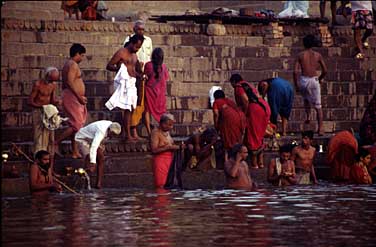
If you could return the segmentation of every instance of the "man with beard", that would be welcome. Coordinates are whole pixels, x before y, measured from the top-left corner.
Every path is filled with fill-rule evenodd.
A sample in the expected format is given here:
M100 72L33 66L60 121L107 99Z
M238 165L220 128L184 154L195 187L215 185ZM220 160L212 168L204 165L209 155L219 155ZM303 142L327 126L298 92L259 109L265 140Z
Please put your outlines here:
M44 150L41 150L36 153L35 158L35 162L31 165L30 170L30 177L29 175L30 183L30 190L33 195L41 195L46 194L50 191L56 191L61 192L62 190L61 186L54 183L53 178L53 170L50 161L50 153Z

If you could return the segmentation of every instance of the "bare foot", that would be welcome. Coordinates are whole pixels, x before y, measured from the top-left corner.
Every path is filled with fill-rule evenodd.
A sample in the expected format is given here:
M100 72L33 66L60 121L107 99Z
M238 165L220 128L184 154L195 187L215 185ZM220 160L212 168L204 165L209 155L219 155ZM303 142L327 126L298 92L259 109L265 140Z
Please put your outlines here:
M264 165L263 164L259 164L258 166L260 169L264 168Z
M136 138L132 137L126 137L125 140L127 142L135 142L138 140Z
M95 172L96 168L97 167L93 164L88 164L90 165L86 166L85 170L87 171L91 174Z
M253 166L252 164L251 167L251 168L255 169L259 169L259 166L257 165Z
M287 134L288 133L284 132L283 131L282 136L286 136Z

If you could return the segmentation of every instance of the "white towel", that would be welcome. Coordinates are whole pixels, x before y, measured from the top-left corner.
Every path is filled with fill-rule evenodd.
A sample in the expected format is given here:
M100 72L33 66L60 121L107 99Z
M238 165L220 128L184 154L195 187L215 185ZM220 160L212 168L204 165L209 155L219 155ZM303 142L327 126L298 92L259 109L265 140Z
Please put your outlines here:
M58 129L63 121L67 121L69 119L67 118L61 118L58 113L59 113L58 109L54 105L50 104L46 105L43 105L42 121L45 127L50 130L54 130Z
M115 90L110 99L104 104L110 111L116 107L127 110L131 110L136 108L137 104L137 97L136 78L132 77L128 74L127 67L122 63L121 66L114 79L114 86Z
M220 90L222 90L222 88L218 86L212 86L212 87L209 92L210 104L212 108L215 100L214 95L215 91Z

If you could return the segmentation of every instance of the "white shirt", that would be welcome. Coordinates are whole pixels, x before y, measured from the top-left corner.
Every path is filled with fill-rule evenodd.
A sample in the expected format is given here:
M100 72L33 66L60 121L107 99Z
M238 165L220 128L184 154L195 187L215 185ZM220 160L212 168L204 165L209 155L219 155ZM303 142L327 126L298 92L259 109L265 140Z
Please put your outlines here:
M372 1L351 1L351 7L352 11L355 11L353 12L360 10L367 10L372 11Z
M101 120L92 123L82 128L76 133L75 138L76 141L82 141L90 143L91 141L90 147L90 151L89 155L90 159L90 163L96 163L97 151L98 148L107 135L107 131L110 126L113 122L106 120Z
M151 38L147 36L143 36L144 38L143 44L136 54L138 58L139 61L143 63L144 66L147 62L151 61L151 55L153 50L152 46L152 42ZM128 42L131 36L127 36L123 44L124 46L126 42Z

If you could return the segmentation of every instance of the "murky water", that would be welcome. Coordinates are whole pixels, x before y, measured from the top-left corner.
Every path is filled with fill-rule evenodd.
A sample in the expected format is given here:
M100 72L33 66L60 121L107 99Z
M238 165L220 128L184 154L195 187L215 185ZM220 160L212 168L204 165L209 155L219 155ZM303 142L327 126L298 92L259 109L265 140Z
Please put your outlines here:
M57 194L44 198L2 198L2 246L201 246L372 246L376 246L376 186L342 186L326 184L320 186L279 188L265 188L252 192L228 190L210 191L203 190L162 192L134 190L110 190L96 191L81 195Z

